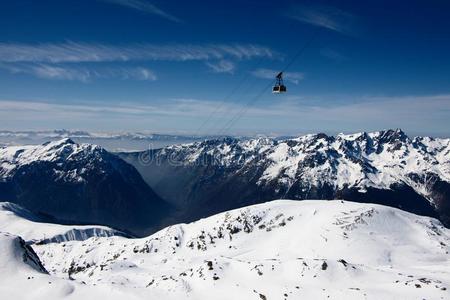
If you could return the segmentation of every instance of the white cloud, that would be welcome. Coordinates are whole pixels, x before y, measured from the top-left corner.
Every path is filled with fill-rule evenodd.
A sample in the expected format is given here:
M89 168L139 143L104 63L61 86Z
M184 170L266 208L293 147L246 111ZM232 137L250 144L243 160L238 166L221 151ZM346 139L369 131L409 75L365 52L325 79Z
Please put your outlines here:
M218 73L233 73L235 69L235 65L233 62L226 60L221 60L217 63L207 62L206 65L211 68L213 72Z
M133 69L130 75L135 78L142 80L147 80L152 81L157 80L157 77L154 72L148 69L144 68L135 68L137 69Z
M180 22L182 21L178 18L164 11L152 4L146 1L142 0L102 0L102 1L111 3L123 6L130 8L147 13L157 15L171 21L176 22Z
M315 26L324 28L341 33L347 35L355 35L355 17L351 14L342 10L329 6L320 6L318 5L310 6L298 4L293 8L292 12L288 14L289 17L296 20Z
M70 42L65 43L51 44L30 44L0 43L0 62L8 63L21 62L50 63L70 63L93 62L154 61L191 61L222 60L226 58L243 59L250 59L260 57L273 58L276 53L269 48L264 46L249 44L235 44L231 45L217 44L200 45L182 44L163 45L143 44L138 44L126 46L116 46L101 44L94 44Z
M141 67L131 68L119 67L121 68L100 68L90 67L92 68L62 65L48 64L41 64L0 64L0 68L5 69L14 74L25 74L34 76L39 78L55 80L67 80L74 81L89 82L95 79L115 78L124 79L144 80L153 81L157 79L157 77L154 72L146 68Z
M107 68L96 73L99 78L113 78L130 79L148 81L153 81L157 80L156 74L152 71L146 68L142 67L138 67L134 68Z
M255 70L251 72L252 75L259 78L268 79L272 79L274 80L276 75L280 72L276 70L274 70L261 68ZM305 78L304 74L299 72L284 72L283 75L283 79L295 84L300 84L298 83Z
M85 82L89 81L89 80L93 74L89 70L83 69L66 68L62 67L42 64L18 67L14 67L10 70L14 73L23 73L33 75L37 77L46 79L63 80L75 80Z

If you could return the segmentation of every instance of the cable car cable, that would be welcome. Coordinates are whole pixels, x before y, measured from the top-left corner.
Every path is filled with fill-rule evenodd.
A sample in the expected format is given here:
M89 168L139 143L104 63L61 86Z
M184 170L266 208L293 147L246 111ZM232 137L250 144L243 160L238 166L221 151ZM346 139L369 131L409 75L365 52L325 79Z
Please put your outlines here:
M223 127L220 133L225 133L238 121L239 121L242 116L247 112L251 105L252 105L258 101L270 86L273 86L271 81L270 85L266 86L258 95L251 100L241 109L239 113L228 122L227 122L225 127ZM290 68L297 59L312 43L316 39L320 32L321 28L322 27L318 27L318 28L311 37L297 52L292 58L286 66L282 69L281 73L285 72L289 68Z
M218 133L218 135L222 135L226 133L229 129L231 129L234 124L251 108L252 104L256 103L259 98L264 95L269 88L273 85L273 81L270 82L270 83L261 90L261 92L251 99L247 104L243 106L235 116L228 121L225 125Z
M242 79L244 80L239 80L239 84L221 101L209 115L199 127L196 131L194 135L196 135L206 126L216 113L218 113L224 106L228 99L232 97L243 84L246 80L248 78L244 78L244 76L242 76Z
M236 119L236 116L241 114L244 109L245 111L245 106L242 106L238 111L238 112L234 114L231 118L232 119L227 120L219 130L218 128L218 133L217 131L216 135L223 135L221 134L227 130L224 129L228 128L229 124L232 123L233 120ZM257 83L257 79L255 78L250 85L246 90L243 95L249 94L247 93L253 89L253 88Z
M218 113L225 105L228 100L244 85L249 77L250 76L246 76L246 73L242 73L244 74L240 77L238 85L236 85L234 89L220 102L204 121L199 127L196 131L194 135L195 135L199 134L202 129L210 122L214 115ZM254 68L258 68L262 63L263 61L263 57L261 57L257 62Z
M292 58L290 62L283 68L281 72L284 73L287 69L291 67L292 65L297 59L312 43L318 36L322 28L323 27L318 27L309 40L305 43L303 47L301 47L298 51Z

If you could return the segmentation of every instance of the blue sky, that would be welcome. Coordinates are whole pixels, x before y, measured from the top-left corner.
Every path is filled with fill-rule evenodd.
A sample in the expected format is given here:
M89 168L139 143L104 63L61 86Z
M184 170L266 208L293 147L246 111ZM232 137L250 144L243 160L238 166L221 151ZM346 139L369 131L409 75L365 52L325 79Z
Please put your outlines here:
M450 135L450 21L448 15L450 4L446 1L253 1L98 0L18 0L2 2L0 12L0 109L1 129L50 129L59 128L101 131L147 131L165 133L226 134L296 134L321 131L330 133L379 130L387 127L402 128L411 134ZM284 68L296 53L314 36L311 43L286 72L287 94L274 96L269 91L261 92L271 81L276 72Z

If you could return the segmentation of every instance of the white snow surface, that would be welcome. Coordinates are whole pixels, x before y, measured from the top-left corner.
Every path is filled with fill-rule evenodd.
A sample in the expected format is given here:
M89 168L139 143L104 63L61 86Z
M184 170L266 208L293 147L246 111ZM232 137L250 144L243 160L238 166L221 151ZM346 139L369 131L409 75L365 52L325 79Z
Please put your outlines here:
M105 226L91 225L87 226L75 225L63 225L47 223L43 222L31 212L23 208L16 204L5 202L0 202L0 232L8 233L20 236L22 238L28 243L46 243L53 242L57 243L75 240L82 241L92 237L120 235L124 237L124 234L118 231Z
M129 239L121 237L94 237L84 241L74 241L32 246L50 275L43 274L33 269L14 269L16 265L23 265L18 254L13 260L10 253L0 248L0 294L11 300L14 296L28 295L28 299L60 299L64 296L70 299L97 299L100 295L109 299L448 299L450 288L450 230L443 227L438 220L419 216L393 208L372 204L364 204L342 201L299 201L279 200L222 213L188 224L173 225L143 239ZM12 244L11 238L0 235L0 246ZM11 276L3 270L11 267L16 273Z
M47 274L45 269L39 263L39 259L20 237L6 233L0 231L0 299L7 299L33 300L40 299L53 300L66 299L100 299L102 296L105 299L139 299L139 298L108 286L98 286L94 288L80 283L58 278Z

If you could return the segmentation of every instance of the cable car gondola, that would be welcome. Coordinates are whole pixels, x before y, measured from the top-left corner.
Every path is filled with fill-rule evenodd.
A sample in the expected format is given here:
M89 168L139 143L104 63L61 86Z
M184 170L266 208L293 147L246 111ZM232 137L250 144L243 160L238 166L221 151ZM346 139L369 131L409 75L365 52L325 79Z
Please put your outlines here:
M281 93L285 93L287 91L286 87L283 82L283 77L282 79L283 72L280 72L276 77L276 82L272 89L272 92L277 94Z

